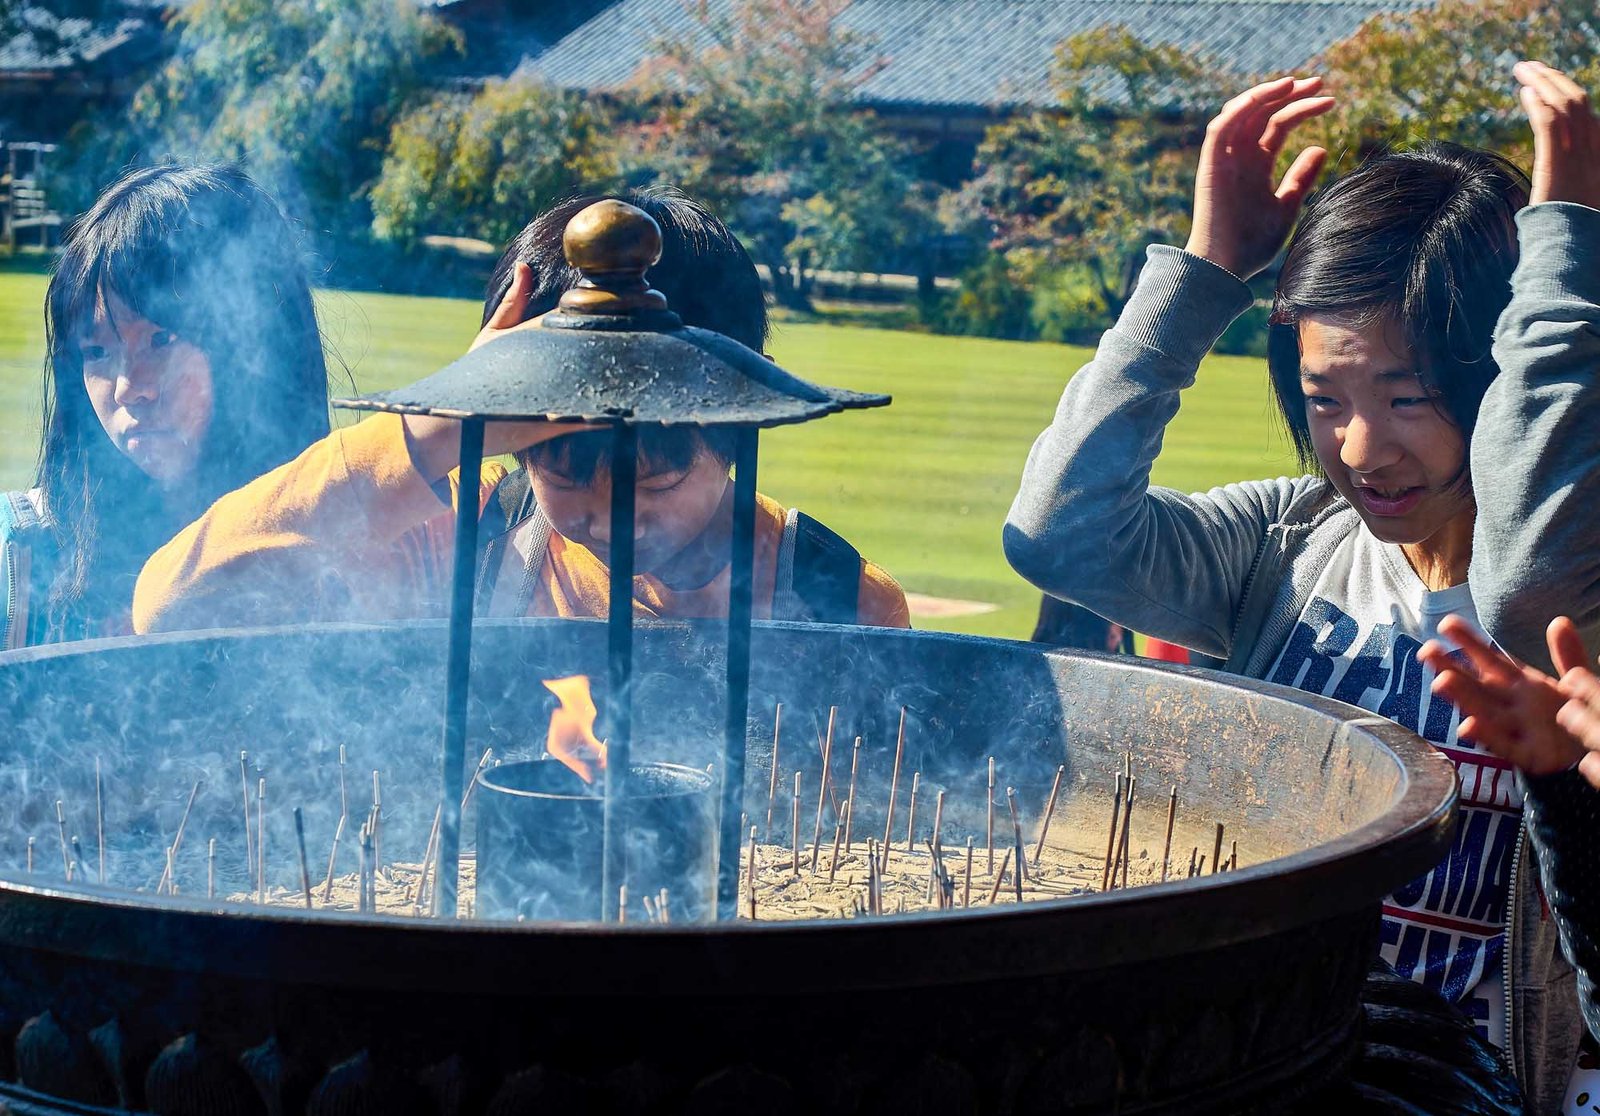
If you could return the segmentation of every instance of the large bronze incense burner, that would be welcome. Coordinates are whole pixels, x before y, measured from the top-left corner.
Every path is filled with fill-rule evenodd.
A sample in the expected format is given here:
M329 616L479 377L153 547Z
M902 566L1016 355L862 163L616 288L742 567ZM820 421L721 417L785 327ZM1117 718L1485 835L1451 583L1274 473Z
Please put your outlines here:
M0 654L7 743L0 764L0 1101L12 1113L811 1113L1200 1113L1337 1111L1362 1016L1360 993L1377 944L1379 898L1438 862L1449 843L1456 786L1451 764L1397 725L1303 693L1206 673L981 638L751 621L757 431L888 400L805 383L722 336L684 327L642 278L660 245L639 212L611 206L574 220L567 249L587 278L542 325L490 343L420 384L346 405L461 421L461 488L475 490L487 423L577 421L611 430L612 540L632 540L636 428L721 425L736 431L728 619L634 625L631 544L610 548L611 607L606 621L474 621L476 502L460 501L448 622L288 628L112 640ZM555 771L551 682L592 677L604 776L587 786ZM958 889L953 858L970 841Z
M725 1112L731 1104L772 1111L1187 1112L1273 1111L1338 1071L1354 1040L1358 992L1376 941L1378 897L1440 859L1455 799L1451 767L1397 726L1300 693L1203 673L970 637L758 623L753 638L746 804L752 817L766 808L773 710L782 701L788 723L779 767L817 787L816 724L837 704L842 729L863 738L858 794L865 831L882 830L900 708L907 707L906 766L947 791L948 839L983 833L987 755L1024 803L1031 842L1057 766L1066 766L1053 833L1085 814L1102 833L1114 774L1131 748L1143 778L1180 789L1180 816L1226 823L1243 850L1238 871L1061 900L878 918L686 925L505 922L352 915L302 907L291 807L301 806L314 860L326 855L339 813L340 744L352 770L382 772L384 860L420 861L436 801L436 685L448 632L431 624L162 637L9 653L0 664L0 693L9 712L0 920L0 1087L14 1111L297 1112L511 1112L577 1095L574 1111ZM607 632L601 623L529 621L477 624L470 737L510 761L537 755L549 708L537 678L604 670ZM702 767L720 756L720 711L704 700L725 674L701 627L674 624L638 632L635 759ZM242 747L266 773L268 874L289 905L251 906L237 762ZM96 761L100 761L108 880L66 884L54 844L59 799L72 836L93 835ZM175 869L177 896L151 894L195 779L204 780ZM1165 794L1133 818L1132 848L1160 850ZM208 839L215 838L219 897L207 900Z

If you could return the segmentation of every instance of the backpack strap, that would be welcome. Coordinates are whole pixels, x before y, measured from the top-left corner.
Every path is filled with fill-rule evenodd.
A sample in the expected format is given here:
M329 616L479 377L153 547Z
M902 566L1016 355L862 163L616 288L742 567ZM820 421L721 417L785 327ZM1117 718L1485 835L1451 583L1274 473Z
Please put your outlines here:
M840 624L858 624L861 569L862 558L858 550L831 529L797 509L790 509L787 513L777 561L773 610L773 618Z
M480 522L480 537L486 538L480 550L477 585L477 609L479 616L520 617L526 615L538 586L538 577L548 551L552 525L534 500L526 470L518 469L503 478L497 486Z

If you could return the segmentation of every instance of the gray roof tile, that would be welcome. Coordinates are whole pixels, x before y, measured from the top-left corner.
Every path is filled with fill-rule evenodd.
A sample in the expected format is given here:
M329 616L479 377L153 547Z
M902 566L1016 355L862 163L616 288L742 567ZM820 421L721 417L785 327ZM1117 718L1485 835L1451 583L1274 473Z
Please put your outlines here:
M1322 50L1349 35L1375 13L1426 7L1431 0L857 0L840 16L841 24L868 37L884 66L859 87L858 99L875 105L1011 107L1054 104L1048 77L1056 46L1069 36L1104 25L1127 24L1147 41L1198 48L1242 75L1298 69ZM682 0L621 0L522 67L561 87L611 90L628 83L660 38L693 35L696 25ZM731 0L710 0L712 9L728 10Z

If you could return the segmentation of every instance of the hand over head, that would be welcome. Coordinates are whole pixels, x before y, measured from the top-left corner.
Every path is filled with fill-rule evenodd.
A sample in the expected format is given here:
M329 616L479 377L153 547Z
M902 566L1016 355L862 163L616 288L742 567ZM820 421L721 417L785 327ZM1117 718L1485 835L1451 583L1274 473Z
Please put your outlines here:
M1551 201L1574 202L1600 209L1600 124L1584 90L1565 74L1539 61L1521 61L1513 69L1513 75L1520 84L1520 99L1533 131L1535 155L1529 204Z
M1301 151L1279 182L1274 181L1275 163L1294 127L1331 109L1334 98L1317 95L1322 79L1285 77L1256 86L1229 101L1208 126L1197 172L1192 232L1185 250L1204 257L1245 280L1267 266L1286 240L1302 204L1326 159L1326 150L1316 146Z

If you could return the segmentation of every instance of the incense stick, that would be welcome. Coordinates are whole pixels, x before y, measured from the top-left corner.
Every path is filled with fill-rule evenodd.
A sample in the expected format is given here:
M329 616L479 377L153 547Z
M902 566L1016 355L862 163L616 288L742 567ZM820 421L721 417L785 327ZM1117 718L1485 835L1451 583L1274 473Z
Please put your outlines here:
M312 906L311 886L306 849L302 807L296 806L293 810L293 817L298 849L299 862L301 871L305 907L309 910Z
M166 879L170 878L173 868L173 849L170 845L165 848L165 867L163 873L162 879ZM158 884L158 895L159 893L159 882Z
M70 841L75 865L81 869L85 862L80 842L78 837L74 835Z
M844 809L845 816L836 822L828 878L830 886L834 881L840 855L841 835L848 830L848 819L850 811L850 805L847 799Z
M963 889L963 908L970 907L971 886L973 869L974 848L974 839L969 836L966 841L965 875Z
M203 780L197 780L193 786L185 808L178 825L172 847L173 859L175 862L177 854L181 847L188 820L197 796L203 784ZM172 893L172 881L169 870L158 883L155 891L160 894L164 883Z
M1215 831L1215 840L1212 857L1213 873L1219 870L1221 862L1221 853L1224 836L1224 824L1217 821Z
M1124 804L1122 827L1118 851L1121 873L1121 884L1116 886L1126 887L1128 882L1128 873L1130 854L1129 848L1132 812L1136 796L1137 776L1130 776ZM1115 882L1116 872L1114 868L1113 875Z
M372 829L372 836L374 852L374 875L376 875L378 865L382 863L381 854L382 800L379 771L375 769L372 772L372 804L371 809L373 822Z
M1118 773L1116 779L1110 829L1108 835L1100 891L1108 891L1112 880L1113 857L1116 852L1116 844L1124 786L1122 774Z
M1001 864L999 872L996 876L988 900L989 905L995 905L1011 859L1011 850L1007 850Z
M856 736L852 748L851 771L845 806L844 829L844 848L847 853L852 849L852 820L854 813L858 769L862 740L861 736Z
M869 913L875 915L882 915L882 887L883 873L876 868L877 857L869 842L868 873L868 887Z
M1171 788L1169 798L1169 807L1166 825L1161 878L1162 882L1166 881L1169 875L1171 847L1178 803L1178 793L1175 783Z
M770 843L775 798L779 775L779 748L783 705L780 701L776 707L774 723L773 742L771 757L771 769L766 819L765 837Z
M95 761L96 822L98 851L98 881L102 886L105 882L105 850L104 817L102 788L101 759L97 754Z
M267 889L266 856L266 836L265 813L266 779L261 776L258 780L257 807L258 831L256 845L258 864L258 872L257 903L265 903Z
M26 869L28 874L33 874L34 870L35 844L36 839L32 836L28 836L26 846Z
M933 903L938 909L943 909L944 882L941 857L938 850L931 839L926 839L925 844L930 856L930 863L929 886L925 902Z
M1236 870L1238 866L1237 845L1237 840L1231 841L1231 852L1229 864L1229 870Z
M367 909L368 836L367 823L363 822L358 831L358 858L357 905L358 913L366 913Z
M1064 777L1065 769L1064 765L1059 765L1053 781L1034 856L1034 865L1040 864L1048 830L1052 820L1060 787Z
M215 876L216 838L209 838L207 849L207 899L215 899Z
M1191 855L1188 868L1187 878L1193 878L1196 874L1196 869L1197 865L1196 860L1199 851L1197 846L1191 849Z
M254 848L253 831L254 827L251 818L247 752L240 750L240 764L244 827L246 842L248 877L254 879L257 874L257 863Z
M994 870L994 825L996 774L994 756L988 756L986 841L987 849L987 873L992 874Z
M747 881L749 912L749 916L752 921L757 920L757 899L756 884L757 866L756 862L757 852L757 830L756 826L751 826L749 832L749 846L748 850L749 860L747 871Z
M937 849L942 848L942 818L946 796L946 790L940 790L936 796L935 816L932 837L932 845Z
M417 890L413 906L414 915L422 915L430 870L437 876L437 867L434 863L439 835L442 813L442 803L437 806L425 849Z
M800 874L800 848L799 844L800 830L800 818L802 787L802 774L799 770L794 775L792 826L792 836L793 876L798 878Z
M883 842L883 867L887 868L887 857L892 841L893 825L904 747L907 706L901 705L900 710L895 753L886 818L885 831Z
M1013 825L1015 864L1012 872L1016 899L1018 903L1022 903L1022 884L1027 872L1023 841L1016 801L1016 793L1013 787L1007 786L1006 791L1007 801Z
M325 905L331 902L331 895L334 877L337 855L342 835L345 829L347 818L342 815L338 820L330 852L324 888L323 900Z
M827 735L823 746L821 780L815 819L815 825L810 868L812 875L816 874L818 865L822 827L823 808L828 796L828 789L831 782L830 771L832 743L837 707L831 705L828 720Z
M626 924L627 920L627 885L622 883L619 887L619 893L618 920L619 924Z
M831 706L825 732L819 728L817 737L819 756L830 756L837 710L837 706ZM824 780L824 788L826 792L830 809L835 817L838 818L839 808L835 788L830 776Z
M70 882L73 878L73 874L64 816L63 801L59 799L55 803L55 807L58 825L60 845L63 861L65 878Z
M907 833L906 844L908 853L914 849L914 835L918 792L920 784L920 771L914 772L909 800ZM887 855L884 864L887 869Z

